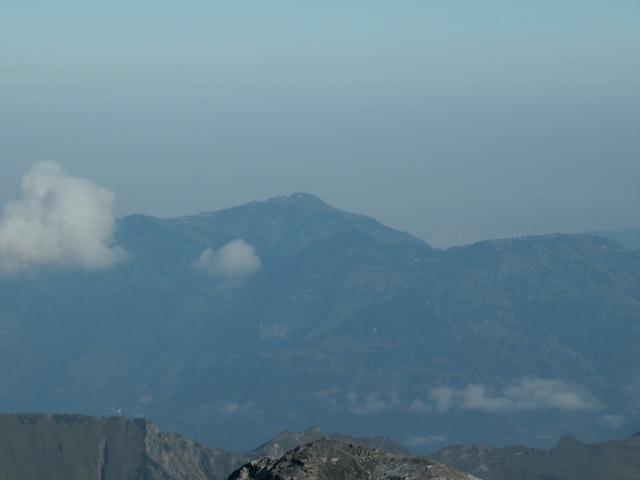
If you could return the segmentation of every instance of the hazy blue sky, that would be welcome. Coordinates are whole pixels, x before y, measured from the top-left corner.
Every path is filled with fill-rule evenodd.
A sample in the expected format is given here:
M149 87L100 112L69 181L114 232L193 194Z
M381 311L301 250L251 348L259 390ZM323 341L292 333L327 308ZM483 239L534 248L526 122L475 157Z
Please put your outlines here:
M76 1L0 0L0 203L17 196L20 177L29 166L43 159L55 160L73 174L88 177L116 192L119 213L140 212L164 216L210 210L294 191L309 191L337 206L367 214L440 245L498 236L622 227L640 224L640 4L637 0L595 1L374 1Z

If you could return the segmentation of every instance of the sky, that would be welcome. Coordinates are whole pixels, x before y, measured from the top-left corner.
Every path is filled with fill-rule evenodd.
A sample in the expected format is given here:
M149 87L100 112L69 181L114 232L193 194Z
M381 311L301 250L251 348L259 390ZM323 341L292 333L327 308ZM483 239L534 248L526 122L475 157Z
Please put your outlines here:
M335 1L76 1L0 0L0 205L20 197L20 180L28 169L44 160L54 161L69 173L112 191L118 216L136 212L164 217L212 210L298 191L313 193L340 208L366 214L442 247L495 237L622 228L640 226L640 4L637 0L597 1Z

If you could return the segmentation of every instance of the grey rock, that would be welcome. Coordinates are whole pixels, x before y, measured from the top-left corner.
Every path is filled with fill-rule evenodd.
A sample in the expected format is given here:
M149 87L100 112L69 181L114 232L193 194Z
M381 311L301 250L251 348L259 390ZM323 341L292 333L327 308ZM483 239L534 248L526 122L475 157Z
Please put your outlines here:
M342 479L361 480L469 480L476 478L430 460L387 453L380 450L324 438L296 448L279 459L265 457L243 466L230 476L228 480L338 480Z

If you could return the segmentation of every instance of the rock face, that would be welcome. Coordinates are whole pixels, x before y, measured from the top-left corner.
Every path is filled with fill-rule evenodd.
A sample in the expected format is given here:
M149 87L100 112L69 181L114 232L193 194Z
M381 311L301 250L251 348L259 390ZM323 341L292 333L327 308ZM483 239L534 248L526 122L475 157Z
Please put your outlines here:
M208 448L178 435L160 432L156 426L147 420L130 420L120 417L105 418L70 415L13 414L0 416L0 480L138 480L223 480L228 472L246 459L221 450Z
M230 475L229 480L337 480L343 479L358 480L415 480L419 479L430 480L469 480L476 478L430 460L407 456L390 454L379 450L324 438L314 442L300 446L277 460L266 456L242 467Z
M534 449L521 446L513 446L501 448L492 448L476 446L454 446L442 449L431 457L464 471L480 477L484 480L575 480L640 480L640 437L635 436L629 439L612 441L596 444L585 444L572 437L563 437L555 448L548 450Z

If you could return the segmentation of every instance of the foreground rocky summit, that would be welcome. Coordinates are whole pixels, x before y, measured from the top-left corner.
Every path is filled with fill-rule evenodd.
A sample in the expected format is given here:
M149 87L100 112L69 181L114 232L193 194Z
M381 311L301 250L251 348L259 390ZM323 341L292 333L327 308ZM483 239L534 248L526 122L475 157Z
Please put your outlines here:
M229 480L336 480L344 479L357 480L415 480L419 479L430 480L470 480L476 478L427 459L387 453L381 450L360 446L326 438L324 438L296 448L279 459L264 457L240 468L230 476Z
M175 434L161 432L155 425L145 419L130 420L120 417L101 418L75 415L10 414L0 416L0 480L169 480L221 480L242 461L247 461L222 450L209 448Z

